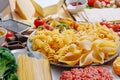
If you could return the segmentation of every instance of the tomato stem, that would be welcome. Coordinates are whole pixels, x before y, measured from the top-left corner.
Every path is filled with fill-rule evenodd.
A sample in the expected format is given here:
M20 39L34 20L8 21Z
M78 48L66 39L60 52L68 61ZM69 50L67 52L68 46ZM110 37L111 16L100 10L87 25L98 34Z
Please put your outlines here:
M39 21L41 19L39 15L37 18Z

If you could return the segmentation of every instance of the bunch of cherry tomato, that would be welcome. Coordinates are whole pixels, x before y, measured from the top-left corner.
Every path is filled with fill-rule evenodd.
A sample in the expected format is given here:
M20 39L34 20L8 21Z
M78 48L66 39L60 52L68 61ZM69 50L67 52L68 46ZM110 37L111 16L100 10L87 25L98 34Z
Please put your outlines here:
M50 30L54 30L52 29L57 28L61 30L65 28L66 29L70 29L71 28L77 30L78 26L78 24L74 21L73 21L69 24L66 22L70 20L67 20L70 18L64 18L66 19L62 18L58 18L56 21L60 24L58 24L55 26L54 27L49 25L53 20L51 19L43 19L45 18L40 19L38 18L34 20L34 22L35 28L39 28L39 30L44 30L42 29Z
M93 6L94 4L97 0L92 0L88 0L88 4L89 6ZM98 0L98 1L102 2L102 1L106 3L106 4L110 4L110 0Z
M45 18L40 19L38 16L38 18L34 20L34 24L36 28L46 29L49 30L53 30L53 28L45 22L47 21L43 19Z
M34 20L34 24L36 28L38 28L42 30L44 29L49 30L53 30L54 28L47 23L50 21L48 21L43 18L42 19L38 18ZM116 34L117 32L120 37L120 23L111 22L103 21L99 23L102 25L104 25L109 28L112 28L114 32L115 30ZM73 21L70 25L67 25L68 27L71 26L72 29L73 27L76 31L78 27L78 24L77 23ZM64 19L60 18L60 20L64 21Z
M110 22L104 21L99 23L102 25L106 25L106 27L114 29L112 30L116 32L117 32L120 37L120 23Z

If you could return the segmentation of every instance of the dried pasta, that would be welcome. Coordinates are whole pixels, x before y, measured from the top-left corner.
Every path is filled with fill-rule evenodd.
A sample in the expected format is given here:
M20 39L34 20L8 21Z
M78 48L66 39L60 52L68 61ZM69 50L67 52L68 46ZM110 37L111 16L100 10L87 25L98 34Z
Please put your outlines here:
M52 78L50 72L49 63L48 59L38 59L40 60L33 58L23 55L19 55L18 58L18 70L17 71L18 75L18 79L21 80L52 80Z
M119 38L117 34L111 29L106 28L108 27L102 26L98 23L80 23L76 23L80 26L77 29L77 31L73 29L66 29L61 32L60 33L59 29L54 29L53 31L43 30L40 31L38 29L35 34L30 36L30 40L32 41L32 49L36 51L42 52L42 54L46 55L50 61L52 61L58 63L64 63L73 66L77 64L81 66L86 65L88 65L92 63L104 63L104 59L105 60L112 56L117 52L119 44ZM55 21L54 21L54 22L50 24L55 26L59 23ZM69 25L71 22L71 20L68 20Z

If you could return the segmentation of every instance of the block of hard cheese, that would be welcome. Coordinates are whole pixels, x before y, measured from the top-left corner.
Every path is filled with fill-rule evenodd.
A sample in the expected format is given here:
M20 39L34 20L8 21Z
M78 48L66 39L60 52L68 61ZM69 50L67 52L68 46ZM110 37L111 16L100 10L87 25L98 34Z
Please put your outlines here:
M45 17L49 15L51 15L57 13L57 12L60 8L64 0L32 0L32 2L36 10L40 16Z
M15 8L16 11L19 15L21 17L24 19L29 19L33 18L33 17L35 14L35 9L31 1L32 0L16 0L16 10Z

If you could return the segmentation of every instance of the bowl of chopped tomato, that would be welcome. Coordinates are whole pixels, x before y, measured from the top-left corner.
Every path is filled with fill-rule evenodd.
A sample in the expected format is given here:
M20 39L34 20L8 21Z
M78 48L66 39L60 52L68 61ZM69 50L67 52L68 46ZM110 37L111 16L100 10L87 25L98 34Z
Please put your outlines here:
M76 13L83 10L85 7L88 1L86 0L66 0L66 4L68 11L70 11L72 13Z

